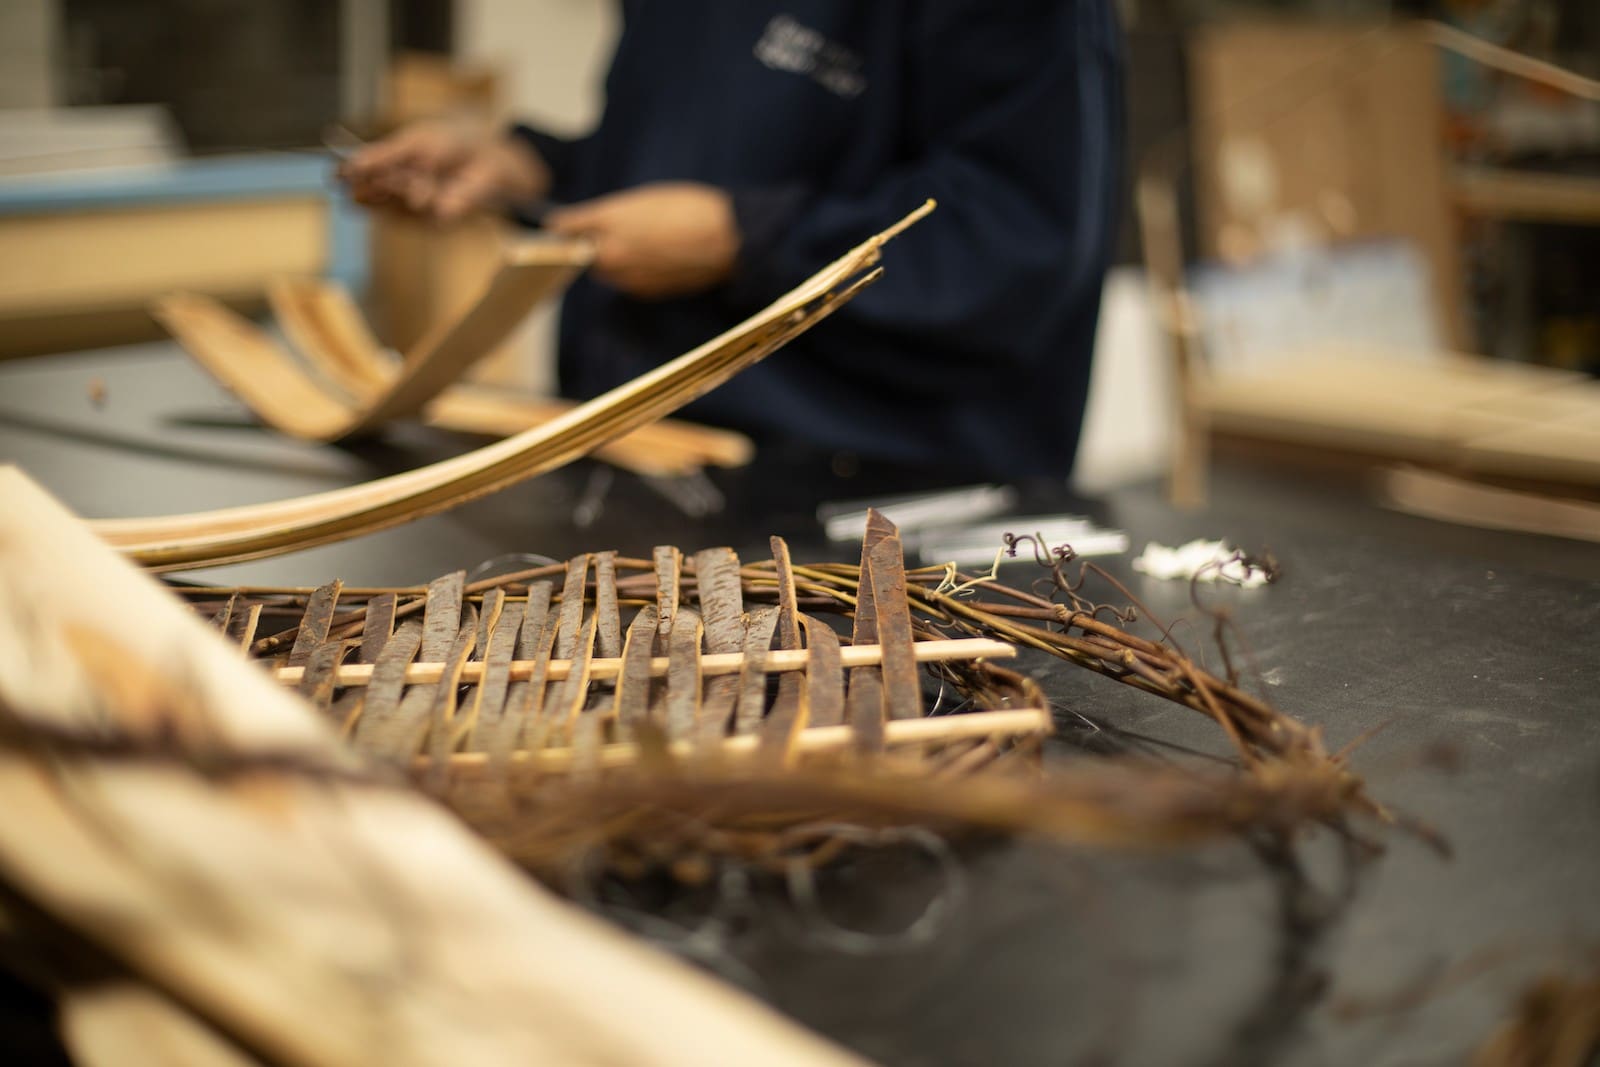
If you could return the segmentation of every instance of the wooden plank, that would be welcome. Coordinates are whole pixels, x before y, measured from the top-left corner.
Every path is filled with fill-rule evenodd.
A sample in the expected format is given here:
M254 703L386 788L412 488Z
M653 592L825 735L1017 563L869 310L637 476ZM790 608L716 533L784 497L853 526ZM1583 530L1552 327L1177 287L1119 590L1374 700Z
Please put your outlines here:
M51 744L66 744L80 726L81 693L98 692L95 744L165 745L160 759L101 758L86 749L63 761L12 748L0 760L0 809L29 816L0 820L0 872L10 893L50 917L140 985L158 991L232 1046L274 1063L411 1067L498 1063L695 1067L720 1062L792 1067L858 1064L750 999L554 898L423 795L373 781L365 767L304 704L273 683L188 609L123 563L19 474L5 470L0 484L0 647L30 649L28 670L0 672L0 697L16 727L36 724ZM487 989L498 1004L539 1005L536 1011L462 1011ZM404 954L404 983L373 982L374 965L387 974L396 948ZM181 678L181 696L168 689L156 721L148 698ZM150 686L110 685L109 666ZM117 605L117 632L106 632L105 604Z

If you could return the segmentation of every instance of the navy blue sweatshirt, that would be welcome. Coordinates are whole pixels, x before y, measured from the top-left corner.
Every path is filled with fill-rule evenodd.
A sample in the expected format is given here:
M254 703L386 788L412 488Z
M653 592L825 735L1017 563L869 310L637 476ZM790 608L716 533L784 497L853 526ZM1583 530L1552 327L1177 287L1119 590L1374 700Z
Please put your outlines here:
M565 298L560 335L559 376L564 393L586 399L625 381L721 332L931 196L940 208L885 249L883 278L833 317L685 410L685 416L745 430L758 438L800 438L834 449L1001 478L1068 475L1082 422L1101 285L1115 239L1122 165L1121 50L1110 0L623 0L624 28L609 72L602 121L589 137L569 142L520 126L554 171L554 201L574 202L648 182L689 179L730 191L743 242L733 280L703 295L665 301L635 300L586 278Z

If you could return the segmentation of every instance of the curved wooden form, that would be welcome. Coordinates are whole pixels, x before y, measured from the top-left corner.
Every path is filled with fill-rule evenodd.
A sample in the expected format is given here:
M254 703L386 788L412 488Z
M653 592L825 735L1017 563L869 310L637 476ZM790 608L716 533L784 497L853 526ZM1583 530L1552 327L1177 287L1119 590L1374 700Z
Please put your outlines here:
M269 557L388 528L451 508L562 465L684 405L771 353L854 297L880 274L876 264L883 244L933 209L931 200L889 229L872 237L751 318L697 348L540 427L455 458L398 475L326 493L265 504L169 517L102 521L93 524L98 534L133 558L156 570L171 570Z
M291 359L214 301L191 294L173 294L157 302L152 312L216 378L236 394L265 422L296 437L328 441L369 433L391 420L417 413L509 334L538 302L566 286L593 257L588 243L541 239L507 246L505 257L476 302L460 318L429 333L407 355L397 372L387 367L358 313L307 322L291 316L285 327L322 355L338 352L343 358L318 361L347 387L354 386L352 403L328 394ZM319 342L328 335L341 342L330 346Z
M209 296L177 294L164 298L156 312L164 324L210 374L242 399L266 423L297 438L321 439L320 429L359 418L360 398L378 398L396 379L399 365L377 347L349 296L336 286L287 280L274 289L279 322L303 352L320 354L311 362L340 390L338 394L317 380L263 330ZM754 446L742 434L665 420L649 424L595 450L598 457L640 474L672 476L690 473L707 465L738 466L750 460ZM486 386L452 385L428 403L421 414L424 422L449 430L509 438L569 413L577 405L565 400L524 398ZM368 343L327 343L328 321L322 310L347 305L334 329L364 335Z

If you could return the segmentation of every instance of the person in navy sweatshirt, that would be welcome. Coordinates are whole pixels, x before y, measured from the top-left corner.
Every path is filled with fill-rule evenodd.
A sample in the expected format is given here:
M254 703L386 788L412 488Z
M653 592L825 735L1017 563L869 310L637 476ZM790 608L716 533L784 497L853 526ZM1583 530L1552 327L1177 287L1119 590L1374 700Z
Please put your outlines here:
M344 171L357 197L444 219L501 206L558 233L589 235L597 245L595 266L566 296L560 327L559 378L564 394L588 399L716 335L932 196L940 208L886 250L884 277L831 319L685 410L684 416L745 430L760 440L798 439L829 449L1001 479L1068 476L1079 439L1102 282L1116 238L1123 160L1121 45L1112 0L622 0L623 30L607 77L604 116L591 135L568 141L525 126L476 140L441 124L406 129L350 159Z

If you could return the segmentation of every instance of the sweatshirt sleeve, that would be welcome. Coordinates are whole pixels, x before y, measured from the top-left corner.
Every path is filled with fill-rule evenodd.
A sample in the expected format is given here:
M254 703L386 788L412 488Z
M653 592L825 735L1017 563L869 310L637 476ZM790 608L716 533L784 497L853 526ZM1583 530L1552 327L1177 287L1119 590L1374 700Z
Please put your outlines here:
M1032 324L1076 288L1100 285L1117 223L1121 149L1120 53L1112 5L1094 0L930 0L919 8L906 47L907 148L902 163L867 189L846 194L792 187L731 190L743 243L732 292L744 302L771 300L865 237L896 220L931 196L939 202L935 213L887 247L884 277L836 315L852 333L851 342L829 348L873 355L867 367L853 357L851 371L887 382L954 380L978 364L1028 365L1042 347L1028 342Z
M548 198L552 201L563 202L569 199L568 190L573 179L575 158L585 138L569 139L556 136L528 125L519 123L512 126L509 134L529 144L550 169L552 177L552 187Z

